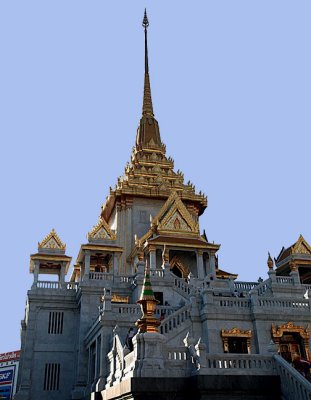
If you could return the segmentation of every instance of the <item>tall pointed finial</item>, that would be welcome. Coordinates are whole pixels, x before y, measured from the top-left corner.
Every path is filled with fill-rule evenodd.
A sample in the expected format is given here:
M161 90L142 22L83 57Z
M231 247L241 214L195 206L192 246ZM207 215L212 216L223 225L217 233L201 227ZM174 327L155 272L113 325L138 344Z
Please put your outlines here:
M139 148L149 147L151 146L163 149L163 145L161 141L160 133L158 123L154 117L152 100L151 93L149 73L148 47L147 34L147 29L149 25L146 9L145 8L144 17L142 23L144 29L145 39L145 62L144 85L143 103L142 110L142 115L136 137L136 146Z
M149 25L149 23L146 10L145 8L144 15L142 26L144 27L145 39L145 70L144 87L144 91L143 108L142 113L143 115L147 115L152 117L154 116L153 111L153 107L152 103L151 92L149 74L148 52L148 50L147 29Z
M149 25L149 23L147 15L146 8L145 8L143 21L142 24L143 28L144 26L145 38L145 74L149 74L148 56L147 36L147 29Z

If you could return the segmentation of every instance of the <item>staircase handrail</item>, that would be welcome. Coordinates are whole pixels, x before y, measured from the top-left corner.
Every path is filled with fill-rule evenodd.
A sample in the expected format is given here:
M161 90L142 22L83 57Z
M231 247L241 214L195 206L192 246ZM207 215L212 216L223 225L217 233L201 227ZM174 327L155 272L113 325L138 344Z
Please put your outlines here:
M275 361L275 366L281 381L281 386L282 394L286 400L296 399L303 400L311 400L311 383L306 379L293 367L284 359L279 355L275 354L273 357Z

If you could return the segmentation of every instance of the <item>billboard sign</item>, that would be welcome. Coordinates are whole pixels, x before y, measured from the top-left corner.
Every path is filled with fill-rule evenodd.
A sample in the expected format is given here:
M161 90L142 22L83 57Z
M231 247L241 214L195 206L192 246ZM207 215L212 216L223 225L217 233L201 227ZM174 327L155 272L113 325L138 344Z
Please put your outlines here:
M7 366L6 368L2 367L0 367L0 400L9 400L12 398L12 394L14 382L15 366L16 365L11 365L13 366Z
M16 384L17 372L19 361L20 355L20 351L9 352L0 354L0 400L12 400L13 396L16 389Z

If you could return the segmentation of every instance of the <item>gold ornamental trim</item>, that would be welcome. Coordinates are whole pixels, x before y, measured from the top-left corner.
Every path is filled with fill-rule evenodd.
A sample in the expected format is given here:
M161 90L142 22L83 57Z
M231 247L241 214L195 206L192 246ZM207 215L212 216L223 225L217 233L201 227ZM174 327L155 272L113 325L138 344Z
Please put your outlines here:
M40 242L38 242L38 249L52 249L65 250L66 248L66 244L63 243L56 232L54 228L53 228L47 236Z
M297 241L292 248L292 254L310 254L311 256L311 247L304 238L301 234L300 235Z
M300 326L295 325L293 322L289 322L282 325L276 327L273 323L271 326L271 332L273 339L281 338L285 332L286 333L290 332L293 333L299 333L302 338L305 339L309 339L310 337L310 328L308 323L306 327Z
M252 331L250 330L242 330L236 327L233 328L229 330L221 329L221 336L222 338L229 337L234 337L251 338L252 336Z
M98 240L96 239L105 240L116 240L116 236L107 223L104 219L105 218L100 218L98 222L92 229L88 234L88 240Z
M113 293L112 295L111 302L116 303L129 303L129 296L124 296L118 295Z
M252 353L251 352L251 345L252 331L250 330L242 330L236 327L233 328L229 330L222 329L221 331L221 335L223 342L223 348L225 353L228 353L230 349L229 346L229 339L232 338L239 338L246 339L247 351L248 354Z

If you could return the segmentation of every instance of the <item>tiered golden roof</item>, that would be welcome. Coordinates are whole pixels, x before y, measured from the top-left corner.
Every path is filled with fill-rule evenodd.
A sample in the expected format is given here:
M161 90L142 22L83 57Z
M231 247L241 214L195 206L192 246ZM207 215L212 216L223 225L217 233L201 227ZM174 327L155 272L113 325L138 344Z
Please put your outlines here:
M140 122L137 132L136 143L131 156L131 162L127 165L123 176L119 178L117 183L114 189L110 188L110 193L105 203L102 208L102 216L108 222L117 200L126 204L134 196L165 199L168 198L172 190L177 191L182 200L193 203L197 210L198 215L201 215L207 206L207 197L201 193L196 194L194 185L189 182L185 185L183 173L179 171L175 172L173 159L166 156L166 148L161 139L158 123L154 116L151 94L150 83L148 59L147 34L147 29L149 23L146 15L144 21L145 35L145 65L144 90L142 116Z

